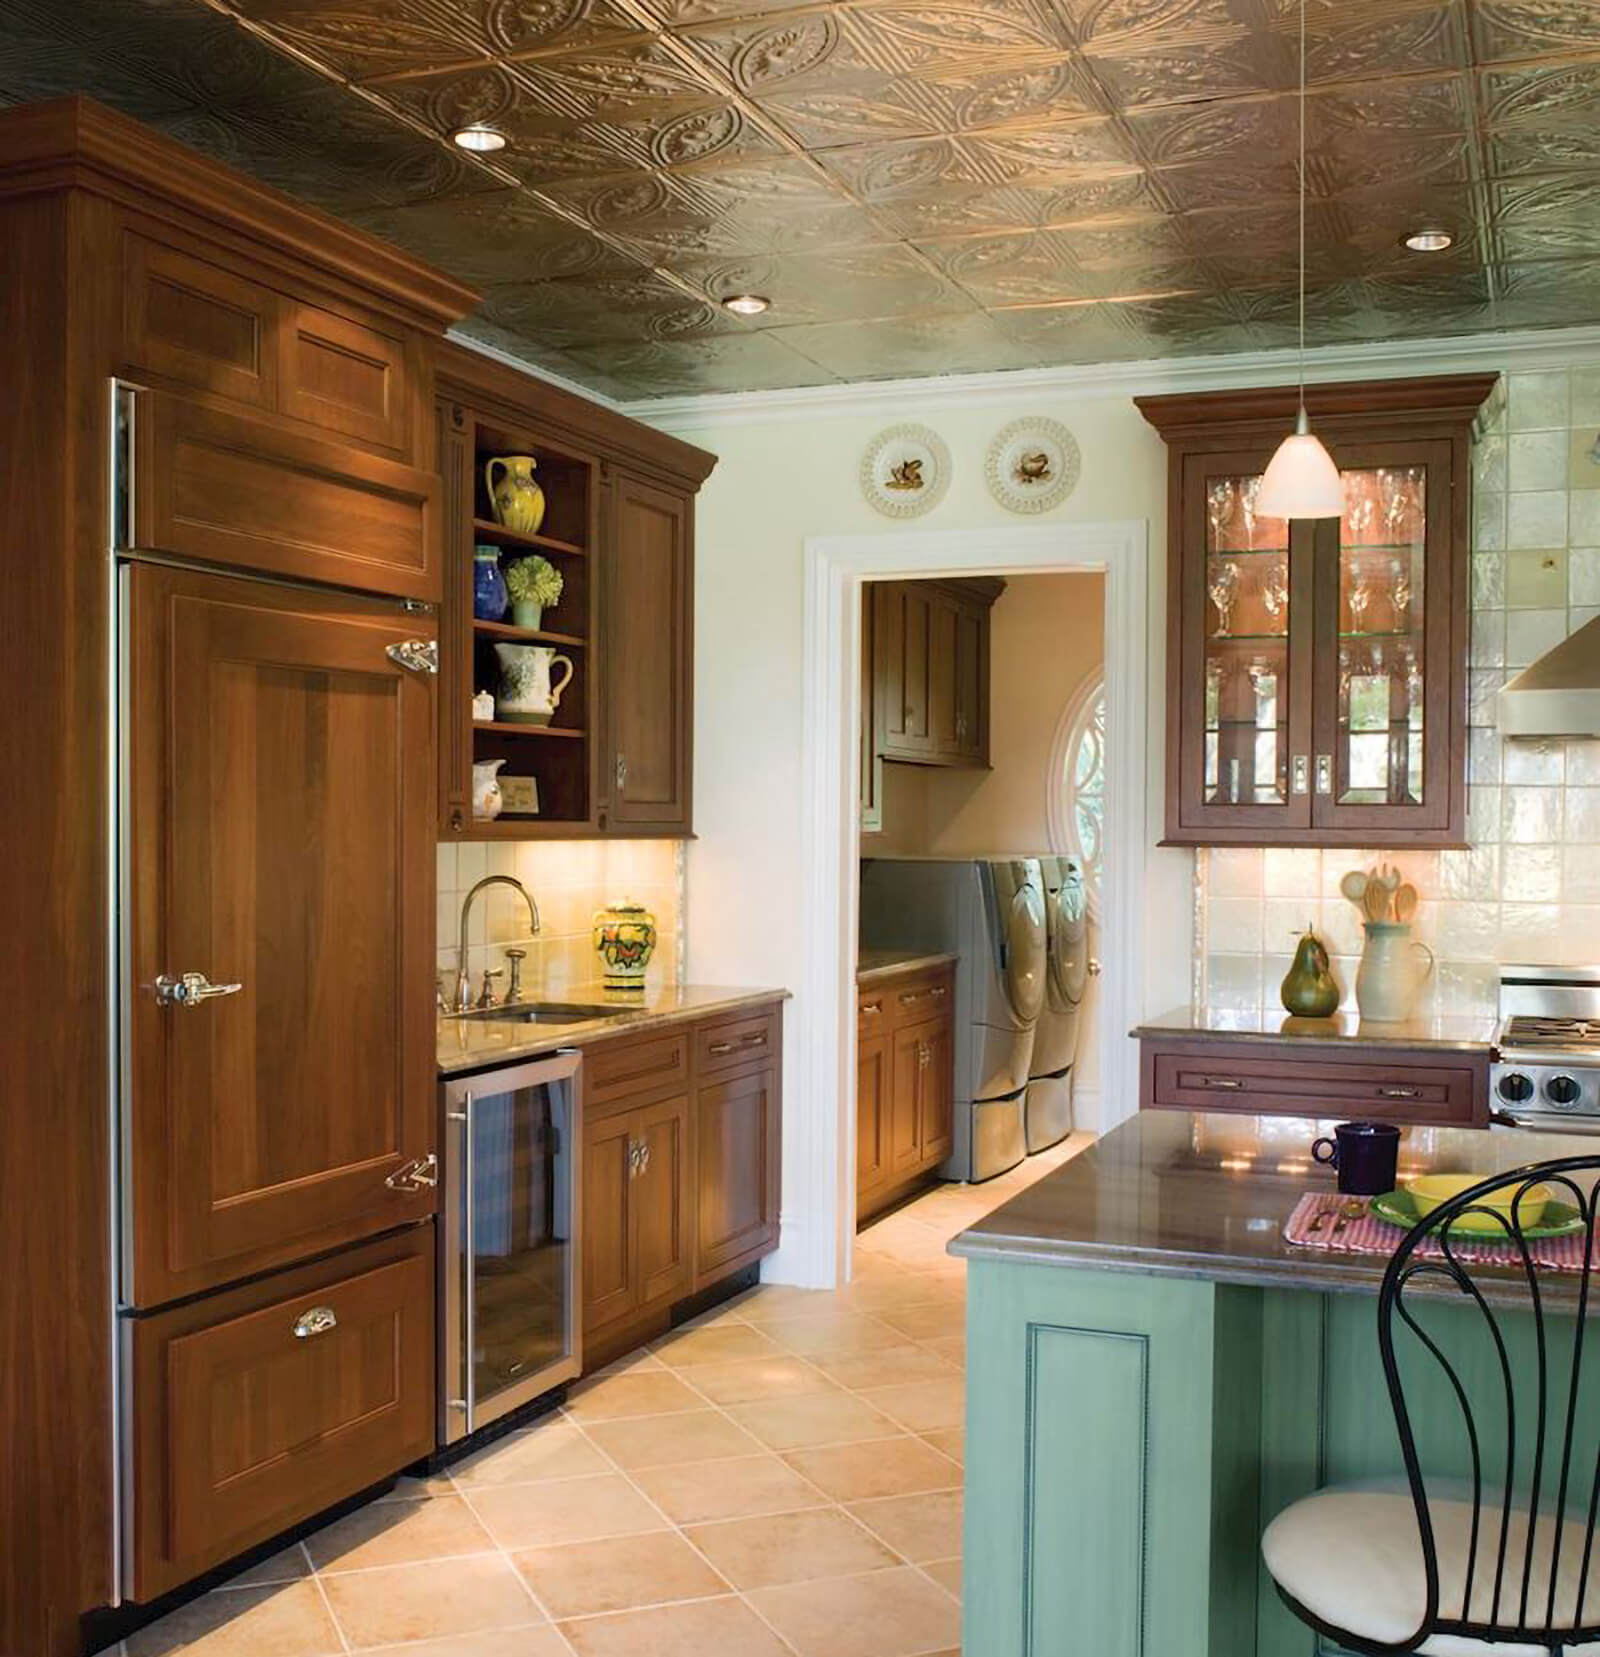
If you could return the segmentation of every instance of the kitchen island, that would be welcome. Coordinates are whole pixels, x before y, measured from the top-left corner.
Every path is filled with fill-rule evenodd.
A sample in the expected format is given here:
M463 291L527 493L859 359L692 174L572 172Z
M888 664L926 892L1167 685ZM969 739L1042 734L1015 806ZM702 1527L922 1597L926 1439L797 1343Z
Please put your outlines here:
M955 1239L951 1251L968 1259L968 1361L963 1649L987 1657L1313 1657L1317 1638L1282 1605L1259 1564L1259 1532L1280 1509L1323 1484L1400 1473L1399 1448L1377 1348L1377 1293L1387 1259L1290 1246L1282 1230L1301 1194L1332 1189L1332 1175L1311 1161L1311 1140L1328 1125L1290 1119L1144 1111ZM1429 1171L1489 1172L1600 1149L1595 1138L1413 1127L1402 1137L1400 1180ZM1427 1448L1446 1463L1464 1457L1459 1418L1434 1373L1406 1371L1425 1403ZM1548 1305L1573 1306L1579 1278L1541 1275ZM1440 1299L1424 1309L1445 1328L1463 1309ZM1506 1321L1514 1363L1528 1331L1513 1313Z

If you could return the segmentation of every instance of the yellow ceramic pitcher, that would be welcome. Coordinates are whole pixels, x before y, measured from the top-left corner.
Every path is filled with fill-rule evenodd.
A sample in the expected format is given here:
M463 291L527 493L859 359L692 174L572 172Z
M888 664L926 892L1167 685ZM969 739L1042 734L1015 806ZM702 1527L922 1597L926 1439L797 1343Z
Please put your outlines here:
M492 509L497 522L516 533L531 536L538 533L545 517L546 503L543 491L533 474L537 465L536 457L525 455L492 457L485 465L485 481ZM495 482L497 467L500 471L499 483Z

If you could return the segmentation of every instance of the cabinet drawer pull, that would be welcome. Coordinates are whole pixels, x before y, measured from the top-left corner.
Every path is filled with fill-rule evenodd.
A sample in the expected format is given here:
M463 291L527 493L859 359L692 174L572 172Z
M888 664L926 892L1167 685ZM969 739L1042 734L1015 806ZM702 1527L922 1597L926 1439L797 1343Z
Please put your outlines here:
M389 1189L405 1192L413 1192L434 1187L438 1184L437 1155L430 1153L426 1158L413 1159L386 1177L385 1184Z
M765 1030L761 1031L748 1033L742 1037L739 1044L743 1047L758 1047L765 1046L767 1042L767 1034Z
M385 655L399 666L413 672L429 675L437 675L439 671L438 647L436 641L412 639L386 646Z
M902 1006L911 1006L923 1000L936 1000L944 998L947 994L947 986L939 985L926 990L899 993L899 1000Z
M709 1044L708 1053L717 1056L725 1055L733 1052L736 1048L732 1042L716 1042Z
M1200 1085L1206 1088L1217 1090L1242 1091L1245 1085L1243 1080L1235 1077L1219 1077L1207 1076L1200 1078Z
M860 1004L859 1011L861 1016L878 1015L882 1010L882 1001L874 1001Z
M311 1338L331 1331L337 1327L337 1317L333 1307L319 1304L307 1310L296 1319L292 1331L295 1338L300 1339Z
M1422 1091L1419 1087L1409 1086L1385 1086L1378 1089L1379 1096L1384 1098L1407 1099L1420 1097Z

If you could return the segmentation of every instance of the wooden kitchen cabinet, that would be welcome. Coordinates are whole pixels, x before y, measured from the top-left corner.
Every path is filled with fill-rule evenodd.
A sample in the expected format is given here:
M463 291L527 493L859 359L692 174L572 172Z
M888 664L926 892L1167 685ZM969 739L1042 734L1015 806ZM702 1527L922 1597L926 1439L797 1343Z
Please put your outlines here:
M912 968L902 973L875 972L858 990L857 1139L857 1223L863 1224L923 1185L953 1150L954 1106L953 1037L954 965L929 970Z
M433 1229L416 1227L394 1237L132 1322L130 1337L134 1509L131 1592L139 1600L150 1600L398 1471L435 1448Z
M686 835L692 832L693 500L715 457L456 345L435 347L445 555L441 666L439 823L442 835L456 840ZM500 674L495 645L522 642L550 648L572 661L573 675L548 726L473 720L473 694L496 691ZM560 603L542 616L538 631L474 617L474 546L499 546L502 563L535 551L553 563L566 582ZM539 534L522 537L495 523L482 478L486 461L509 453L532 455L547 504ZM531 778L537 790L537 810L477 819L472 810L472 764L497 759L506 778Z
M957 582L917 581L875 583L871 588L872 627L863 627L863 649L871 654L876 754L885 761L953 767L975 767L988 765L990 611L1005 583L977 579Z
M1141 1103L1145 1108L1322 1118L1380 1119L1425 1126L1481 1127L1487 1125L1489 1109L1489 1051L1363 1047L1351 1039L1317 1046L1301 1036L1281 1046L1262 1041L1146 1036L1141 1039Z
M1343 519L1286 522L1256 516L1253 504L1261 473L1295 417L1293 388L1137 399L1169 445L1167 844L1450 846L1465 843L1471 423L1496 377L1479 375L1307 388L1311 421L1345 476Z
M130 1299L141 1308L198 1292L434 1213L433 1188L407 1179L404 1170L435 1155L433 1015L432 675L404 667L389 651L431 639L430 618L371 600L147 564L124 571L130 650L129 784L131 1048L128 1137L133 1182ZM228 991L191 1005L162 1000L157 987L194 972Z
M610 478L607 489L604 581L607 658L605 741L600 760L601 787L612 829L629 833L688 832L691 823L693 575L691 497L680 491L664 489L620 471Z
M584 1058L584 1234L583 1355L590 1371L670 1327L679 1306L751 1266L777 1246L781 1156L781 1004L775 1002L597 1043Z

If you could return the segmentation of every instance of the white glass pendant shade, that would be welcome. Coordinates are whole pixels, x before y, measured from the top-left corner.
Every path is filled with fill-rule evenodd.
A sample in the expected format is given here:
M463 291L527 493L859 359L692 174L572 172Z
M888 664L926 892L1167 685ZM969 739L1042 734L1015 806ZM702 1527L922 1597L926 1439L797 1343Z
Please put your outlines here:
M1299 413L1295 432L1283 440L1266 468L1256 497L1255 512L1261 516L1287 519L1340 518L1345 510L1342 477L1330 454L1310 431L1304 408Z

